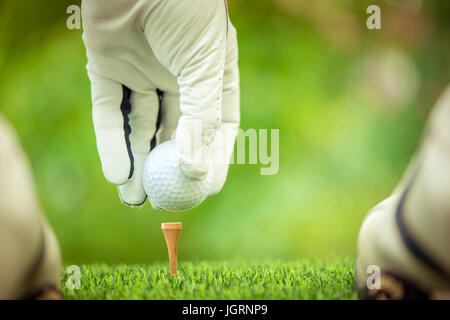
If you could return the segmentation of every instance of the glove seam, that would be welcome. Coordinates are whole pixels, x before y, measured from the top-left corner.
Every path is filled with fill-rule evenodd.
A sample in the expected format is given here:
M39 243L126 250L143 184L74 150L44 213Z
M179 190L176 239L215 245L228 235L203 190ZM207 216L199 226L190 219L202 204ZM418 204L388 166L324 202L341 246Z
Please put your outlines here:
M129 174L128 179L132 178L134 171L134 157L131 149L131 145L130 136L132 131L130 123L129 115L131 112L131 105L130 100L131 90L124 85L122 85L122 89L123 93L122 100L120 108L122 113L123 119L124 138L126 143L127 151L130 163L130 170Z

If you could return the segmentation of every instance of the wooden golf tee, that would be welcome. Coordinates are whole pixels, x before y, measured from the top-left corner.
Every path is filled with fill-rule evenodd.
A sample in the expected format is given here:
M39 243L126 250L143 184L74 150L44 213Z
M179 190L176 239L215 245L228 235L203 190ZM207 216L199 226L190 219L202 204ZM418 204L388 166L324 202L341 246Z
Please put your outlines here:
M168 249L170 269L170 276L177 274L177 257L178 241L181 233L182 227L182 222L176 222L174 223L162 223L161 227L164 234Z

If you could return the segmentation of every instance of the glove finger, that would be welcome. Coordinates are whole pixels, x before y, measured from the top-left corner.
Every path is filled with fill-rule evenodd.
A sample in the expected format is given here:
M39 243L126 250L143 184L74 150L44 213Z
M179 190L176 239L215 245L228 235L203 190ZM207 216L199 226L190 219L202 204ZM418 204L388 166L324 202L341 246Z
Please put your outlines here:
M131 153L129 149L129 137L130 129L128 119L131 108L129 101L130 90L123 86L119 83L108 79L97 76L95 73L88 71L91 84L93 111L93 120L97 143L97 147L101 162L104 175L107 180L114 184L123 184L131 177L133 172L132 163L130 160Z
M156 144L158 145L163 142L174 139L178 121L181 115L179 99L180 99L179 93L173 94L175 93L164 92L161 99L160 116L160 124L157 130L156 135Z
M133 206L140 206L145 202L146 196L142 182L142 174L144 163L150 151L151 143L153 137L155 133L159 109L159 99L156 90L144 93L132 92L130 101L132 107L129 116L129 121L131 132L129 136L131 152L133 159L133 173L126 183L119 186L119 195L121 199L125 204Z
M238 56L237 35L235 29L229 21L229 26L227 35L226 48L225 62L223 78L222 107L222 123L232 123L239 127L240 117L240 90L238 60Z
M222 189L227 177L229 165L233 151L240 120L240 113L239 109L240 105L239 75L238 64L238 52L236 32L235 28L229 23L226 46L225 65L223 79L222 106L222 123L216 134L213 145L214 172L212 188L209 195L213 195L217 193Z

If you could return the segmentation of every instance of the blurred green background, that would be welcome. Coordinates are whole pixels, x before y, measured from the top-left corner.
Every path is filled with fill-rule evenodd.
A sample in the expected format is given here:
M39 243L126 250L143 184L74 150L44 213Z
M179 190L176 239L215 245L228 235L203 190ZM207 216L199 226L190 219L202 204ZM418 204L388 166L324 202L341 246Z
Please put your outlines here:
M166 248L160 228L160 222L183 221L184 227L180 245L180 259L215 258L272 258L293 259L307 257L354 256L359 227L367 211L391 192L406 166L418 143L429 110L449 80L450 61L449 2L435 0L371 1L229 0L230 18L238 31L240 54L242 128L280 128L280 168L277 175L260 176L260 165L233 165L223 191L187 214L172 214L153 211L148 203L143 208L133 209L121 204L115 187L104 180L97 154L91 116L90 87L85 71L86 59L80 31L66 29L66 6L80 1L31 1L1 0L0 5L0 112L15 126L32 165L42 205L59 239L66 264L98 261L111 263L149 262L166 259ZM381 6L381 30L368 30L366 9L371 3Z

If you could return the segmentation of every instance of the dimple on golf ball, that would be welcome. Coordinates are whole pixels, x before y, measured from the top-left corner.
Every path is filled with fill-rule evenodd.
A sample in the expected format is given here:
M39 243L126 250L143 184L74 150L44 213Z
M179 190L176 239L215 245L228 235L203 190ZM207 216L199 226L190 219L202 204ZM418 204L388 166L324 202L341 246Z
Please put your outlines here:
M143 186L146 193L153 208L158 209L177 212L191 209L197 206L205 200L208 195L212 185L212 170L210 170L204 179L200 180L192 179L183 174L180 168L178 158L176 152L176 146L175 141L171 140L158 145L155 149L150 152L145 162L143 172Z

